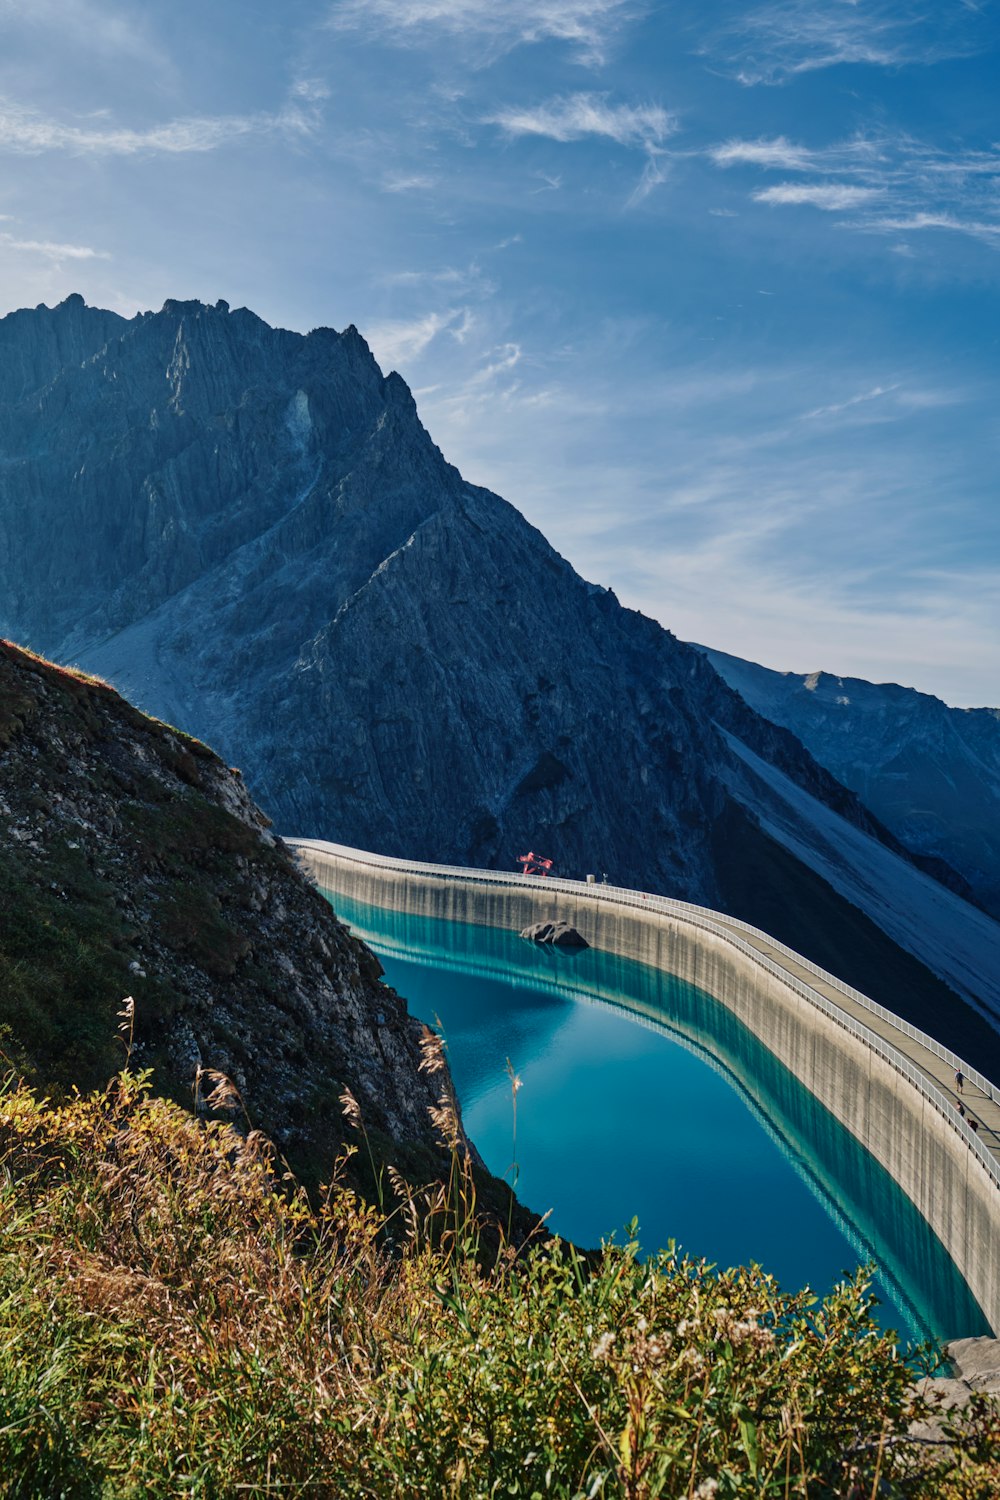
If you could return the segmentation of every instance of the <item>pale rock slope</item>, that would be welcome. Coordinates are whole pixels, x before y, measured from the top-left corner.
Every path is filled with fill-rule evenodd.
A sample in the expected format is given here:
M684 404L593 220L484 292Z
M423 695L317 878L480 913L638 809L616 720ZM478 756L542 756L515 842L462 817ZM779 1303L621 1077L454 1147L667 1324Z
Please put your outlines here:
M935 697L894 683L882 684L820 672L805 674L778 672L708 648L701 648L723 678L761 715L791 730L820 763L851 788L909 848L942 859L965 877L977 901L995 917L1000 917L1000 708L954 709Z

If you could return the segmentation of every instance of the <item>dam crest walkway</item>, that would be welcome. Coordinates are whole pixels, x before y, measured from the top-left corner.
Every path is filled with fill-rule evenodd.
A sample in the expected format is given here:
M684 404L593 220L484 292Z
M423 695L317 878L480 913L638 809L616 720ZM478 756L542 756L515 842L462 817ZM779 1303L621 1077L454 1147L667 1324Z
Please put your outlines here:
M692 925L723 940L795 991L805 1003L818 1008L907 1079L958 1135L986 1171L994 1186L1000 1190L1000 1089L975 1068L944 1045L766 933L728 914L662 896L604 884L403 860L314 839L288 838L284 842L302 858L308 870L319 880L324 859L414 881L437 879L462 885L540 891L553 897L570 896L576 901L615 906ZM960 1095L955 1074L964 1075Z

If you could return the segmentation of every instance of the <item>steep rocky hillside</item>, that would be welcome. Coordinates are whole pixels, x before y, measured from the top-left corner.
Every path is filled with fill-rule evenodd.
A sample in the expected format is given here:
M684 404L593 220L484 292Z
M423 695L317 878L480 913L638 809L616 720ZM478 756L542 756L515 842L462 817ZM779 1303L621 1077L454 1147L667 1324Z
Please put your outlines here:
M296 334L270 328L248 311L181 301L124 323L70 302L0 322L0 341L23 376L0 406L0 621L16 638L109 677L145 708L206 737L245 771L250 788L286 833L326 837L408 857L507 866L530 847L550 855L563 875L605 870L612 879L722 906L757 921L765 911L779 933L866 990L984 1056L998 1038L955 998L958 993L1000 1015L1000 929L935 877L962 884L938 865L930 878L852 793L818 765L795 737L756 715L697 652L580 577L509 504L464 480L430 441L402 379L383 375L355 329Z
M327 1173L345 1135L338 1095L350 1086L376 1138L396 1160L432 1170L441 1164L427 1112L438 1091L419 1068L421 1027L394 992L378 983L378 960L337 921L325 900L302 876L235 775L205 745L139 713L107 686L63 670L4 642L0 652L0 1043L8 1059L33 1082L57 1094L102 1085L123 1063L118 1013L126 994L135 998L134 1066L153 1066L156 1086L190 1105L197 1067L225 1072L241 1090L249 1116L308 1172Z
M1000 708L955 709L935 697L895 684L880 684L818 672L810 674L774 671L708 648L701 648L721 676L761 715L791 730L820 762L860 797L910 849L944 860L964 877L976 899L996 917L1000 917Z

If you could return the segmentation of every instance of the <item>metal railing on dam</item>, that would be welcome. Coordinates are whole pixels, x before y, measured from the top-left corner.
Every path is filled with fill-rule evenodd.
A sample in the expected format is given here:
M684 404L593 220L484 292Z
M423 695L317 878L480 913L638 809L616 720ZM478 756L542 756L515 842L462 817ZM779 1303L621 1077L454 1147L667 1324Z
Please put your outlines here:
M730 1007L875 1156L913 1200L961 1270L995 1332L1000 1333L1000 1089L950 1049L759 929L726 914L662 896L601 884L407 861L311 839L287 839L322 888L378 904L485 926L518 928L553 912L581 928L591 944L681 975ZM963 1074L966 1086L959 1101L954 1074Z

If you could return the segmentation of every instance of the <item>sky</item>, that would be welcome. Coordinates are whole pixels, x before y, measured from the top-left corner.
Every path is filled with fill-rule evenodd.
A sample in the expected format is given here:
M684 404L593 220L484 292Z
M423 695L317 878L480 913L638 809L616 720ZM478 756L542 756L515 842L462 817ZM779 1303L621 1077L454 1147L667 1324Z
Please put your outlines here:
M174 298L224 299L289 328L358 326L383 367L407 378L432 438L469 479L513 502L581 572L684 637L775 667L904 682L960 706L1000 704L1000 349L1000 0L742 0L213 0L0 0L0 313L81 292L89 302L130 314Z

